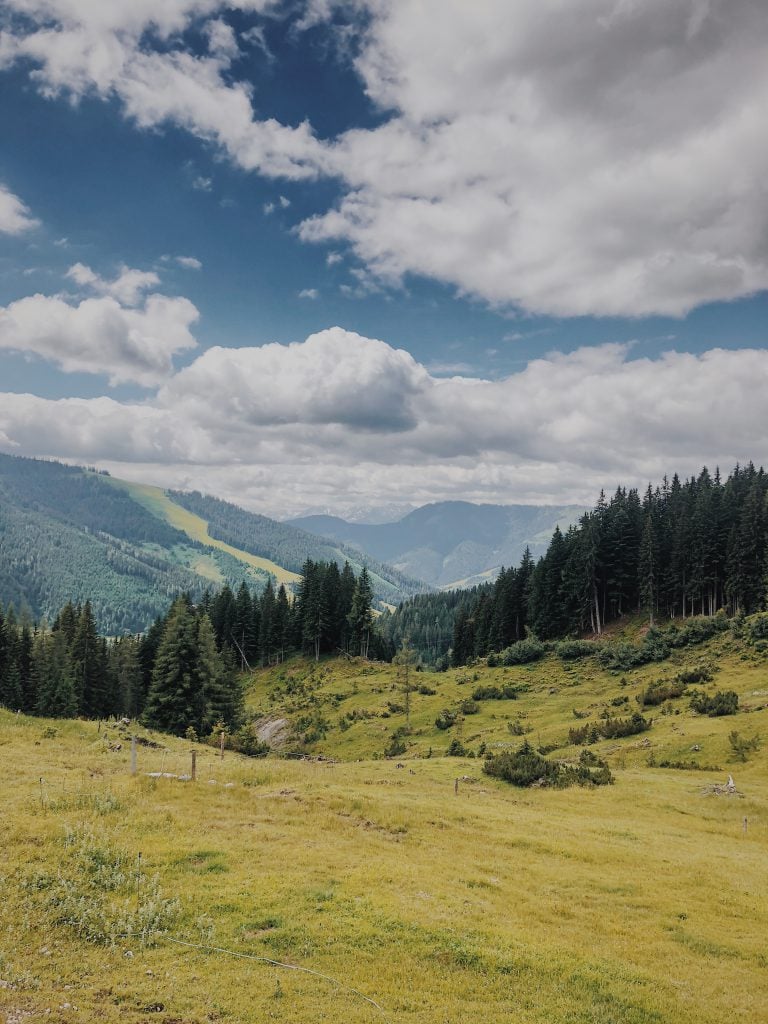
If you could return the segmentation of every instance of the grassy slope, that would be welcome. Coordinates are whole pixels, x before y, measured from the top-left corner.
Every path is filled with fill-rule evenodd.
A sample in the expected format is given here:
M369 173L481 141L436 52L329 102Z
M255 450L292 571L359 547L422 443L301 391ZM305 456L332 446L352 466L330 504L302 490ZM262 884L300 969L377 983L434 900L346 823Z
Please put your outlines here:
M46 871L73 875L62 839L66 826L84 825L158 874L163 895L179 897L183 911L171 934L309 967L356 987L382 1005L390 1022L565 1024L707 1024L768 1019L767 924L768 774L762 750L746 765L729 763L727 732L766 733L768 710L756 710L723 720L659 715L648 735L650 751L637 736L593 748L611 760L617 785L592 791L517 790L483 776L476 759L419 759L316 762L213 760L209 749L196 784L127 776L127 746L111 751L93 723L54 723L58 735L46 738L46 722L0 713L0 760L4 764L4 839L0 862L6 896L0 905L1 978L18 984L0 991L0 1006L53 1020L202 1023L212 1021L365 1022L385 1019L360 998L316 977L161 942L146 950L138 940L118 940L112 948L84 943L64 924L52 928L45 889L21 883ZM583 663L570 671L551 659L532 669L477 670L483 681L526 680L532 690L515 702L487 702L463 723L464 742L520 742L507 732L507 716L522 718L544 742L564 737L578 710L639 690L644 680L674 671L670 663L627 673L628 685ZM381 710L394 695L391 668L329 662L312 671L311 696L331 721L353 707ZM741 652L722 639L679 660L689 663L704 654L722 663L714 687L734 687L747 705L765 704L767 662L742 659ZM443 750L452 734L431 729L435 714L475 686L466 671L422 678L441 690L435 697L414 696L414 750ZM321 745L325 751L350 759L379 752L401 715L333 729ZM298 695L270 702L267 694L302 676L308 689L311 666L299 661L255 675L251 704L289 712ZM178 770L187 764L189 743L163 739L169 752L139 750L141 770ZM649 754L720 764L724 772L676 771L647 767ZM744 799L705 795L703 789L732 771ZM469 778L454 796L454 778ZM125 900L135 900L130 875Z
M287 584L296 582L300 579L299 575L282 567L267 559L243 551L210 536L207 522L174 502L161 488L149 485L135 484L113 478L109 478L112 483L127 490L135 500L155 515L181 531L194 540L222 551L254 568L274 575L278 582Z

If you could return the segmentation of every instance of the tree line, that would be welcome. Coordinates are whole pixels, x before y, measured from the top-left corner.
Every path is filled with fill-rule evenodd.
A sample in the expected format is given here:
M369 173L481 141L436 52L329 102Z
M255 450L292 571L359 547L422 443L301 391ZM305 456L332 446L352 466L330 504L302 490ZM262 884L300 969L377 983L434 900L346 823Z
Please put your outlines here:
M282 584L276 592L270 580L260 597L256 597L243 582L235 594L227 585L214 595L205 595L202 605L210 616L220 650L230 650L242 669L279 663L290 653L301 652L316 659L325 654L342 654L369 657L387 657L389 649L374 629L373 592L368 571L364 566L357 577L348 562L340 570L336 562L305 559L292 602Z
M698 475L682 481L677 475L640 494L636 489L619 487L609 500L602 492L595 507L566 532L556 528L545 555L536 563L526 550L519 567L502 568L494 585L478 589L470 602L448 595L428 595L431 616L445 628L445 612L455 609L451 638L451 659L455 665L501 651L532 634L542 641L588 634L600 635L606 625L627 613L644 612L651 624L659 620L714 615L722 608L728 615L749 614L765 608L768 589L768 476L751 464L736 467L726 480L704 468ZM387 627L392 633L400 632L419 607L415 599L401 606ZM411 638L423 657L429 653L423 630Z
M123 715L142 720L147 726L181 735L192 729L197 736L207 736L218 724L235 731L243 721L242 678L238 670L279 662L290 652L301 651L317 658L330 653L382 656L381 642L373 627L372 590L366 569L356 578L349 565L306 561L295 600L291 601L282 585L276 593L270 580L258 597L243 582L235 595L228 585L214 595L208 592L195 604L188 593L178 597L144 634L110 638L99 635L90 600L78 606L69 601L50 625L19 621L12 605L0 611L0 705L26 713L51 717L81 717L97 719Z

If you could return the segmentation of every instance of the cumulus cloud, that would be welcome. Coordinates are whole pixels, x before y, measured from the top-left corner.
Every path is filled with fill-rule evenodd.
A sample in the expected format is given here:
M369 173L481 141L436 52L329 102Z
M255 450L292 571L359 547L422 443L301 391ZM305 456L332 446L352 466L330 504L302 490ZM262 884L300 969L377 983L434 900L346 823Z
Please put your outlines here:
M0 182L0 234L19 235L37 226L39 222L31 214L27 206Z
M768 445L768 423L762 413L768 380L768 350L712 350L699 355L671 352L655 359L632 359L629 345L606 345L533 360L522 371L494 381L463 375L439 378L402 350L334 327L294 344L235 349L212 348L172 376L149 402L128 405L107 399L51 401L27 395L0 397L0 445L19 454L41 454L98 463L121 475L166 485L201 488L274 515L285 515L319 504L344 511L374 501L423 502L452 498L505 502L592 502L600 488L658 480L664 472L694 473L703 463L730 468L736 461L759 460Z
M172 372L174 354L197 346L189 327L198 319L198 311L188 299L155 294L148 296L141 308L127 308L110 294L72 304L61 297L36 294L0 307L0 349L34 354L52 362L65 371L106 374L111 384L134 382L146 387L156 386ZM129 297L134 295L126 284Z
M160 283L160 278L155 272L139 270L122 265L115 279L107 280L95 272L88 266L78 262L68 269L66 276L82 287L87 288L99 294L115 298L118 302L130 306L137 305L146 291Z
M301 289L298 293L298 297L305 299L315 300L319 297L319 293L318 289L314 288L307 288Z
M23 60L35 65L34 79L46 95L69 94L75 97L94 94L106 100L117 99L127 117L143 128L153 128L170 122L220 146L242 168L295 180L315 176L321 148L307 124L289 127L273 119L254 118L249 84L228 80L229 65L239 52L232 28L217 15L229 8L258 14L274 6L272 0L136 0L6 0L6 9L21 16L0 34L0 66ZM197 56L183 46L183 31L207 18L202 24L210 43L208 55Z
M370 27L357 67L370 98L395 115L374 131L348 131L335 146L349 190L336 209L305 222L301 237L319 242L348 240L361 260L387 281L416 271L498 304L512 303L533 312L563 315L681 315L703 302L740 297L768 287L768 209L761 198L768 162L762 127L768 116L768 21L756 0L641 0L591 0L569 5L556 0L489 0L479 5L457 0L404 0L396 5L369 0Z
M768 154L763 138L768 109L768 19L759 0L583 0L575 5L556 0L486 0L481 5L459 0L305 0L301 28L325 23L328 34L357 33L356 68L367 95L385 116L379 126L320 141L307 123L290 127L254 114L250 85L231 78L238 42L222 14L229 8L281 17L281 9L263 0L6 0L9 10L23 15L0 35L0 62L26 61L42 90L115 99L141 128L172 123L221 148L240 168L294 180L334 176L343 186L339 204L302 223L299 236L309 242L349 244L360 261L380 280L394 284L410 273L426 275L495 304L555 315L680 315L705 302L743 297L768 287L768 207L763 200ZM207 55L185 49L184 31L202 25L211 44ZM339 25L338 8L350 13Z

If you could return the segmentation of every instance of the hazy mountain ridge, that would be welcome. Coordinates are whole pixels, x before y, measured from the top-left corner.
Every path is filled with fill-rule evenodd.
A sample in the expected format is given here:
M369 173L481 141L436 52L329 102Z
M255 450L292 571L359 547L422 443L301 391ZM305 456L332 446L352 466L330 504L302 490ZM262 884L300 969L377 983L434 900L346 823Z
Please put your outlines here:
M381 599L397 602L403 598L428 589L422 580L395 567L385 564L368 550L361 559L361 548L339 542L330 544L322 541L317 533L307 531L293 524L279 522L209 495L203 495L196 491L186 492L169 491L169 496L178 504L208 521L210 535L256 555L269 557L293 572L300 572L303 563L308 559L315 561L336 561L341 565L348 560L357 573L365 565L371 575L375 594Z
M460 501L448 501L426 505L411 512L396 522L381 524L353 523L334 516L309 516L291 520L292 525L368 553L405 573L422 579L434 586L449 586L457 583L476 582L478 577L493 578L500 567L518 564L527 545L535 557L544 553L556 525L565 528L577 520L584 510L581 506L481 505Z

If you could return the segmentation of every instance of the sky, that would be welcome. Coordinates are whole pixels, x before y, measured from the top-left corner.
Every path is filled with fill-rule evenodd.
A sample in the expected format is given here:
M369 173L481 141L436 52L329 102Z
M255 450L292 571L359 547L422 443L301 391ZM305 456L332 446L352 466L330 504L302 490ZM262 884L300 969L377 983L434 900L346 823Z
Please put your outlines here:
M356 517L448 499L508 503L592 503L600 491L766 458L768 381L768 13L763 0L190 0L1 0L0 5L0 451L98 466L127 479L205 491L280 519L317 510Z

